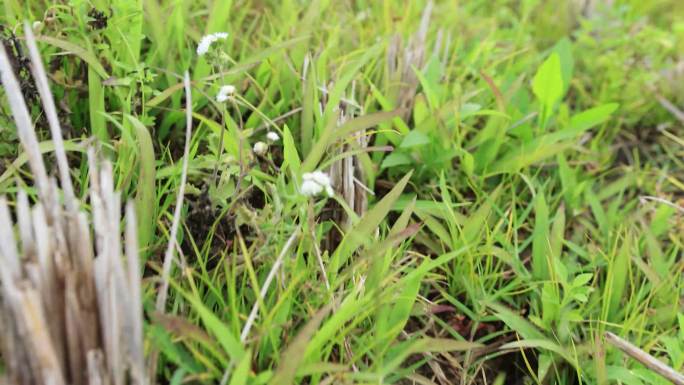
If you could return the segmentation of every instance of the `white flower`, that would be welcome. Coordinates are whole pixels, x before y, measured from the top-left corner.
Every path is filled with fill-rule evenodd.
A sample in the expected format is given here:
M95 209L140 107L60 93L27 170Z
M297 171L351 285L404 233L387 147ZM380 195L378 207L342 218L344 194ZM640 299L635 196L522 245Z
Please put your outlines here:
M275 142L279 140L280 139L279 135L275 132L272 131L268 132L266 136L267 140L271 142Z
M253 152L256 154L261 156L266 154L268 150L268 144L267 144L263 142L259 141L254 144L253 148Z
M319 194L324 190L329 197L331 197L335 194L332 188L332 184L329 176L321 171L316 171L312 173L306 173L302 175L303 182L300 189L302 194L306 196L314 196Z
M218 32L203 36L200 41L197 47L197 55L202 56L207 53L212 43L216 42L218 40L222 40L228 38L228 33L224 32Z
M232 85L225 85L220 88L218 93L216 97L217 102L221 103L227 101L231 95L235 93L236 88Z

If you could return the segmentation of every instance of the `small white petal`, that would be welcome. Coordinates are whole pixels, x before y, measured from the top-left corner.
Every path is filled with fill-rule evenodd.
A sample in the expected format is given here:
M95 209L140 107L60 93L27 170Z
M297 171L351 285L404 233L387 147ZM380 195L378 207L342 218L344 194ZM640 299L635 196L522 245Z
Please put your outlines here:
M198 44L197 49L197 53L200 57L207 53L210 47L215 41L220 40L226 39L228 37L228 33L222 32L215 33L203 36Z
M320 171L315 171L312 176L312 179L317 183L323 186L329 186L331 183L330 179L327 174L324 173Z
M254 153L258 155L265 155L268 151L268 144L260 141L254 144L253 149Z
M236 89L233 85L225 85L220 88L218 94L217 92L216 98L217 102L221 103L226 101L228 100L230 96L234 94Z
M313 181L309 180L307 180L302 183L301 189L301 193L306 196L313 196L317 195L322 191L322 187L318 184Z
M236 89L235 86L231 85L225 85L221 87L219 92L227 95L231 95L234 94Z
M311 173L306 173L302 175L303 182L301 187L301 191L303 195L308 196L314 196L319 194L324 191L330 197L334 196L334 191L332 187L331 180L329 176L321 171L315 171Z
M278 134L275 132L271 131L267 133L266 137L269 141L274 142L278 141L280 138Z

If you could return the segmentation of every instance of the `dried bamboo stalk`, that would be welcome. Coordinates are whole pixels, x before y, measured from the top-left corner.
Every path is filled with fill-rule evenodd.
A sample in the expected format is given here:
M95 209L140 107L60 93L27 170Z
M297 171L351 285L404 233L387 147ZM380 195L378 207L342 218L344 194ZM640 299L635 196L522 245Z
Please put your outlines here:
M48 81L31 26L25 20L24 28L31 64L31 71L37 87L49 125L52 139L56 148L64 149L61 127L58 117L56 108L49 88ZM74 194L70 176L68 163L65 151L57 151L56 156L61 185L67 210L71 212L75 209Z
M20 190L16 197L17 238L6 197L0 196L0 346L8 372L0 379L0 383L22 385L45 384L102 385L147 384L143 347L140 263L138 253L136 221L131 204L126 209L126 248L122 250L120 194L115 192L111 164L105 161L99 162L93 147L88 152L90 179L89 193L92 216L88 215L74 195L56 111L32 31L26 23L26 36L32 62L31 66L50 125L58 166L61 195L56 179L48 177L28 111L4 48L0 44L0 73L23 148L28 156L38 198L32 208L27 193ZM64 196L64 202L59 202L58 196ZM91 238L91 226L96 238Z
M676 371L656 358L627 341L610 332L606 332L605 335L606 340L631 357L676 385L684 385L684 375Z
M422 11L420 26L416 32L405 47L401 36L397 35L394 38L387 52L387 68L391 83L391 95L396 107L405 109L403 118L406 122L410 118L419 82L415 72L416 69L422 69L425 63L425 57L427 44L426 42L428 29L434 2L430 1Z

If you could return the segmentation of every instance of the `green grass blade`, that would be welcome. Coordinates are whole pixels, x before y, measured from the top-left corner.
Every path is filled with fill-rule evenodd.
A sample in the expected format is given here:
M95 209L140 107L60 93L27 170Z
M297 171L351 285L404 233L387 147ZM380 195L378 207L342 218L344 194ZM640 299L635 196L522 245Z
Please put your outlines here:
M139 172L137 184L136 203L136 217L139 223L138 229L139 245L142 250L146 250L150 245L154 237L156 218L156 187L155 183L156 173L154 148L151 136L146 127L136 118L130 115L126 115L127 119L131 122L138 146Z

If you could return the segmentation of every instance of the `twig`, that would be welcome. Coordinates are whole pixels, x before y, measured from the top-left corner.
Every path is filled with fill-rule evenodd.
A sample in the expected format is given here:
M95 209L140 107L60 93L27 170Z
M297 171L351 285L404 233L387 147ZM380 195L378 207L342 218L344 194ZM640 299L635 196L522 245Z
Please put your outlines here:
M648 200L658 202L664 204L673 208L677 210L682 213L684 213L684 208L678 205L663 198L654 196L641 196L640 199L643 203L644 202Z
M669 101L662 96L656 93L655 97L662 106L667 110L676 118L682 123L684 123L684 111L681 110Z
M684 376L654 357L627 341L610 332L606 332L605 335L606 340L626 354L638 361L650 369L659 374L671 382L676 385L684 385Z
M265 122L263 123L254 130L257 131L268 128L269 126L274 124L300 112L304 108L300 107L297 107L272 119L271 122Z
M69 171L69 167L64 147L61 128L54 101L52 97L43 63L38 50L34 34L28 21L24 21L24 27L31 63L31 72L33 76L41 98L50 129L52 138L55 148L55 154L57 162L61 186L63 191L65 204L67 211L72 212L76 211L75 202L75 197Z
M49 202L48 195L48 179L46 169L42 159L36 134L33 128L33 124L30 116L18 82L13 73L13 71L3 45L0 43L0 73L7 98L11 110L17 127L17 134L24 150L27 155L29 163L37 189L43 202Z
M156 310L161 313L164 313L164 308L167 298L169 282L175 245L181 214L188 169L188 163L190 144L192 129L192 102L189 75L186 70L184 78L184 83L186 95L186 133L180 186L179 187L171 230L169 236L169 242L164 257L161 287L157 297Z
M261 289L260 294L261 301L265 298L269 287L283 261L285 256L291 247L299 233L299 227L297 227L284 246L272 267ZM257 315L259 307L259 300L255 301L255 302L241 333L240 341L244 342L249 334Z
M180 221L183 200L188 169L188 163L190 142L192 129L192 109L191 86L187 70L184 75L184 84L186 95L186 134L181 177L181 181L178 192L172 225L169 235L169 242L166 249L163 263L162 274L162 282L159 291L155 308L158 314L164 314L164 308L166 303L174 250L178 247L177 242L177 233ZM159 351L155 346L149 354L148 366L150 383L154 385L155 381L154 371L156 370L159 355Z

